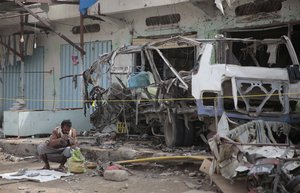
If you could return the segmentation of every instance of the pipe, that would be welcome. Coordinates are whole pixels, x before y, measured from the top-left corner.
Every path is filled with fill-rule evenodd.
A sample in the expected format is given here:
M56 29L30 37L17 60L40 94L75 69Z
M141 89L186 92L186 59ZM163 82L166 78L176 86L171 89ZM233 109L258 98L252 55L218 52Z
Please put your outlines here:
M24 15L20 15L20 39L21 37L19 44L20 47L19 47L21 58L20 56L21 60L21 67L20 84L20 89L19 94L22 99L24 99L24 85L25 87L24 82L24 36L23 38L24 32Z
M210 156L205 156L199 155L201 156L169 156L155 157L145 158L129 160L119 161L118 161L114 163L121 164L135 163L148 162L165 161L182 160L186 160L203 161L205 159L211 158L212 159L214 157Z

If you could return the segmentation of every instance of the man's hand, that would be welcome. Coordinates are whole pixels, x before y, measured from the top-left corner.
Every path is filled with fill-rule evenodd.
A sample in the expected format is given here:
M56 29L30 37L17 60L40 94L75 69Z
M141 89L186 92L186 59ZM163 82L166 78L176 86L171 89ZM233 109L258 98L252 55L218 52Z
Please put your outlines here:
M61 139L62 137L62 139L67 141L70 137L69 135L65 134L63 135L62 135Z
M69 139L70 145L75 145L76 141L73 137L69 136Z
M69 146L75 145L76 141L75 138L72 137L68 135L64 135L60 138L62 138L62 140L66 141L68 147Z
M66 139L62 137L60 139L60 144L62 147L66 147L70 144L68 144L68 139Z

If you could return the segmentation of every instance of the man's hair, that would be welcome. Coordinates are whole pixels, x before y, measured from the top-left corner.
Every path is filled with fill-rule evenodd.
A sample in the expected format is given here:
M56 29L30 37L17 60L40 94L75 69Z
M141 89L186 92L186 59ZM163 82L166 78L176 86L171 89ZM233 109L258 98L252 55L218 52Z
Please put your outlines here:
M68 126L68 127L72 127L72 124L70 120L63 120L61 123L61 127Z

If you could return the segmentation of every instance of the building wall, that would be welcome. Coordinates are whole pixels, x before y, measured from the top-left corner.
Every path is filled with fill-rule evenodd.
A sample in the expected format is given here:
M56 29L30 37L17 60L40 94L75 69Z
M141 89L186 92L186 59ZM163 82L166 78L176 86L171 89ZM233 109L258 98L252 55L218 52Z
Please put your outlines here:
M225 15L222 14L220 10L216 8L214 4L211 5L206 3L199 4L187 3L176 4L167 6L163 6L155 8L142 9L132 12L113 15L119 17L125 17L127 21L131 22L134 29L134 37L141 36L158 35L176 33L180 33L192 31L198 31L198 38L204 38L213 37L221 29L255 27L267 25L277 25L281 23L294 22L300 21L300 11L299 13L300 4L300 0L287 0L282 2L282 7L280 11L263 14L259 14L236 17L235 12L236 7L254 1L242 0L236 1L233 3L231 8L224 4L224 9ZM166 15L175 13L180 13L181 19L178 26L160 27L152 28L145 26L145 19L148 17Z
M95 20L85 19L85 24L99 23L101 27L100 32L94 33L88 33L84 35L84 42L112 40L112 50L120 46L131 44L133 38L144 36L155 36L171 34L175 34L189 32L197 32L198 38L208 38L213 37L222 29L253 27L258 27L268 25L276 25L281 23L296 22L300 21L300 0L287 0L282 3L282 8L280 11L266 14L259 14L237 17L235 15L235 8L240 5L255 1L241 0L236 0L230 9L224 2L224 9L225 15L222 14L220 10L216 8L215 4L204 0L202 1L191 1L183 3L175 3L168 5L161 6L157 5L152 7L148 6L138 9L139 7L129 8L120 14L118 10L112 10L105 12L108 16L103 18L105 22ZM56 35L52 33L48 34L38 34L37 44L44 47L44 56L45 71L54 70L54 74L45 74L44 88L45 86L44 94L45 98L44 109L53 109L53 99L60 99L60 80L61 72L60 61L60 46L67 43ZM79 44L80 38L79 34L74 36L71 32L73 26L79 25L79 18L75 12L77 8L72 8L72 14L66 15L61 6L58 13L52 10L49 18L57 16L51 23L57 31L61 32L74 42ZM181 19L178 24L166 26L146 27L145 20L149 17L166 15L177 13L181 14ZM116 66L132 66L134 60L129 55L118 59L117 60ZM89 10L90 14L96 14L98 10L94 7ZM126 81L126 75L118 75L125 81ZM59 100L54 105L55 109L59 107ZM130 0L133 2L138 2L141 0ZM68 19L61 19L64 17L73 17ZM0 34L5 32L1 30ZM112 2L119 2L116 0Z
M60 90L60 82L59 78L61 77L60 65L65 65L60 63L60 47L62 44L66 44L66 42L55 34L52 33L47 35L45 34L39 35L37 43L45 47L45 70L54 70L54 74L51 75L45 74L45 88L49 88L45 90L45 98L46 100L44 105L46 109L51 109L53 106L53 102L55 98L56 101L54 105L57 109L59 106ZM130 44L129 38L129 34L128 30L120 28L113 23L104 22L106 23L101 23L101 28L100 32L94 33L89 33L85 34L84 40L85 42L100 41L112 40L112 44L113 49L117 48L120 45L126 45ZM54 22L56 30L61 32L74 42L79 43L80 41L80 35L74 35L70 32L73 26L79 25L79 18L73 18L75 19L63 20L58 22ZM84 24L98 23L100 22L86 19ZM129 64L123 63L124 66ZM55 80L53 83L53 75ZM78 80L82 80L80 76ZM78 84L79 87L82 84ZM81 68L85 71L86 69Z

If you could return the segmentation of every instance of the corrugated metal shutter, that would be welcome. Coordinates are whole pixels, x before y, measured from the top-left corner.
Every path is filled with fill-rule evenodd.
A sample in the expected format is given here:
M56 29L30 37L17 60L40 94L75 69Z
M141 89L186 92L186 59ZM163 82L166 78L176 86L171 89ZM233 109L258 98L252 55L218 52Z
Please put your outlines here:
M34 50L33 56L25 56L24 67L25 72L24 77L24 89L25 93L24 93L26 101L26 109L39 109L39 110L43 109L44 89L44 74L42 73L44 70L44 51L43 47L39 47ZM3 110L9 110L14 102L16 98L20 97L19 92L21 65L15 65L13 66L7 66L3 71L3 96L4 100L3 105Z
M84 48L86 52L84 59L83 67L81 69L80 64L81 66L80 52L76 50L72 45L66 44L61 45L60 51L61 55L60 54L61 60L61 77L68 75L73 75L82 73L81 70L85 70L91 66L93 62L97 59L100 54L106 53L111 51L112 43L111 41L95 41L93 42L89 42L85 43ZM60 108L82 108L83 104L82 103L82 96L80 88L80 84L82 84L82 82L75 78L65 78L60 81ZM102 74L101 79L99 85L104 88L109 88L109 73L105 73L106 74ZM78 57L79 64L73 64L72 57ZM104 65L101 71L103 72L107 72L108 67ZM75 88L75 82L77 82L77 88Z

